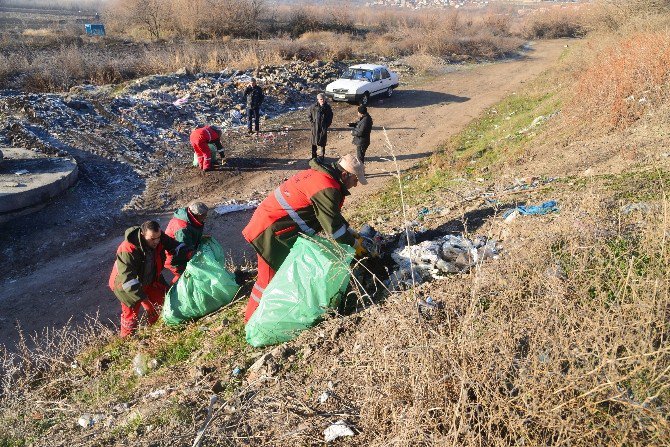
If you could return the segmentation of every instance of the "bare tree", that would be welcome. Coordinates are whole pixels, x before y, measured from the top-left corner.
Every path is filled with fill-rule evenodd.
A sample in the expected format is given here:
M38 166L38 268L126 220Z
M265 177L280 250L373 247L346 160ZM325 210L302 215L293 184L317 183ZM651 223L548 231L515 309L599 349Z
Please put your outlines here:
M160 39L166 29L169 28L172 15L171 3L167 0L119 0L118 7L120 11L120 15L124 18L127 24L140 26L149 33L150 37L154 39Z

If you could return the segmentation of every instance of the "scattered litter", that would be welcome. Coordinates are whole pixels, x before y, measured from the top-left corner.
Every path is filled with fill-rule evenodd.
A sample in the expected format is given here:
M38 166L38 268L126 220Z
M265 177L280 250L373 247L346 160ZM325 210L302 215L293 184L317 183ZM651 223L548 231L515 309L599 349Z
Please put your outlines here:
M183 105L187 103L190 97L191 96L187 94L187 95L174 101L173 104L173 105L178 107Z
M29 172L30 171L24 169L22 170L17 171L16 170L15 175L20 175L18 176L28 174Z
M96 423L100 422L105 416L101 414L90 414L86 413L79 417L77 424L84 428L89 428L93 427Z
M149 362L149 358L146 354L138 352L133 359L132 364L133 372L138 376L143 376L146 374L149 367L148 362Z
M519 211L516 209L514 209L510 211L512 212L506 213L505 214L504 221L505 223L509 223L511 222L519 216Z
M235 377L240 375L242 371L239 367L235 367L232 371L231 375Z
M488 239L484 236L478 236L471 240L463 236L447 235L439 239L422 242L416 245L396 249L391 256L400 269L392 274L390 284L405 283L412 278L411 267L414 267L414 281L418 283L428 280L432 276L439 276L445 273L454 273L465 272L478 263L489 258L497 258L500 250L496 240Z
M122 413L127 411L130 409L130 405L127 403L121 403L116 405L111 409L115 412L120 413Z
M164 389L159 389L148 393L146 397L154 399L165 396L167 393L168 392Z
M381 252L381 246L383 242L383 238L381 234L371 226L365 223L360 229L359 234L362 238L363 242L363 246L368 252L372 257L379 257Z
M258 200L252 200L247 202L243 202L232 200L219 205L215 209L215 213L222 215L235 212L249 210L257 208L260 203Z
M354 436L354 433L348 425L343 420L339 420L324 430L325 442L330 442L336 439L341 437Z
M636 211L638 211L644 214L648 214L653 208L650 204L642 202L633 203L622 206L620 210L623 215L628 215Z
M234 124L242 124L242 116L241 112L237 109L232 109L229 113L231 121Z
M326 402L329 398L330 397L330 393L327 391L325 391L319 396L318 401L318 402L322 404Z
M542 215L560 211L559 210L558 203L554 200L550 200L539 205L533 206L519 206L515 208L508 210L504 213L502 217L506 219L515 212L519 215Z
M434 300L429 296L424 299L417 299L417 307L419 315L427 319L430 319L432 313L439 310L444 309L444 304L440 302Z

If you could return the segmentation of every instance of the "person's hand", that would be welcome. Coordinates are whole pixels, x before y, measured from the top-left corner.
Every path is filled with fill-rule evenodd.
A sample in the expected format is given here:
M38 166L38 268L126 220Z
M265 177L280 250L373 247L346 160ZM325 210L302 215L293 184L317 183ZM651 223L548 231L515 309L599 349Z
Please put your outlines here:
M360 235L356 235L358 236L355 236L355 244L354 242L355 256L357 258L361 258L365 257L369 255L368 251L363 244L363 239Z
M356 123L354 122L350 122L349 124L348 122L348 127L356 127Z

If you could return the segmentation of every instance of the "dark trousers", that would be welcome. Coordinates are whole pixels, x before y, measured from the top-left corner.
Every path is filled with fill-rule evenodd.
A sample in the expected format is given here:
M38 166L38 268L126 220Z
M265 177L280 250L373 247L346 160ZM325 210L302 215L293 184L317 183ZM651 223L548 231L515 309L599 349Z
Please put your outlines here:
M252 129L252 118L254 119L255 129L256 132L260 131L259 130L259 120L260 116L259 109L258 107L256 108L249 108L247 109L248 121L248 130L251 131Z
M362 162L360 163L364 163L365 154L367 149L369 145L357 145L356 148L356 152L357 158Z
M317 149L317 145L312 145L312 158L317 158ZM321 158L323 159L325 156L325 146L318 146L319 147L321 148Z

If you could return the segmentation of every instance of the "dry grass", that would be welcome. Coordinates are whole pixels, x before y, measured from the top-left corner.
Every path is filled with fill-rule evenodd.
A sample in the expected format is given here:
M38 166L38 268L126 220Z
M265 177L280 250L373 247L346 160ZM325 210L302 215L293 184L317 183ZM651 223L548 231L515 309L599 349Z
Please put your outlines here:
M360 445L615 445L666 445L670 440L666 414L668 401L667 376L670 360L667 344L669 291L665 279L670 252L659 242L667 228L667 216L661 212L646 223L640 237L616 232L616 218L600 204L601 196L581 196L576 206L562 210L561 218L526 224L526 242L509 249L509 256L499 263L482 266L472 275L425 287L421 291L447 304L440 321L420 323L410 300L396 299L381 309L373 309L355 330L337 344L350 347L339 354L336 362L329 362L327 357L311 361L317 366L308 385L316 385L335 377L338 395L346 398L348 406L359 410L352 420L361 431ZM576 236L573 222L579 222L581 236ZM585 216L583 208L593 211ZM608 231L608 238L598 235Z
M614 128L625 127L667 103L670 84L670 35L666 32L655 32L651 33L639 33L612 41L609 47L598 52L598 56L580 75L575 93L575 98L570 108L576 118L582 120L589 116L589 121L596 124L605 124ZM594 117L592 111L597 109L599 113Z

